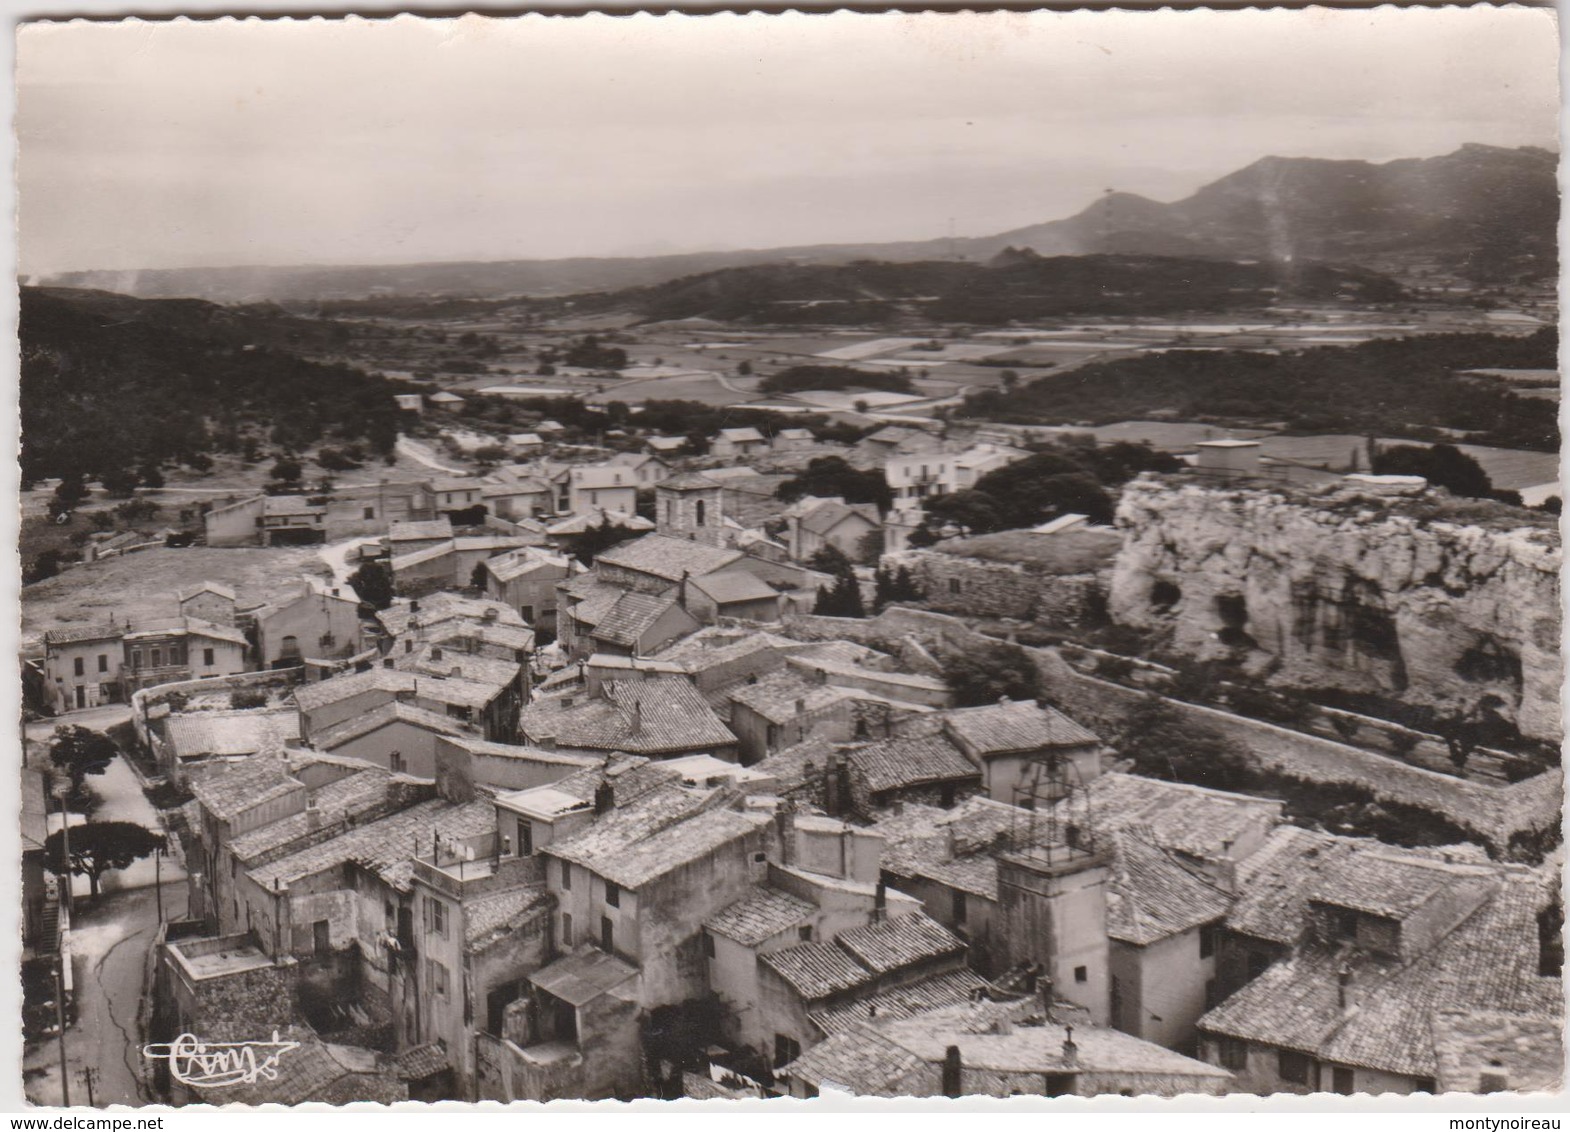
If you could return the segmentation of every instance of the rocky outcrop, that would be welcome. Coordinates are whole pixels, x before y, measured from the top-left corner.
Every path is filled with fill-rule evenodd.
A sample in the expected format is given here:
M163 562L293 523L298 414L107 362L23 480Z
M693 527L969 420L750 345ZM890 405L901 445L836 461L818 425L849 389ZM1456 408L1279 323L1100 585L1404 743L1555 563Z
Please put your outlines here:
M1375 484L1346 483L1316 490L1225 485L1146 477L1127 486L1117 516L1126 539L1114 566L1109 608L1115 620L1141 628L1170 630L1172 648L1197 657L1231 656L1269 672L1274 681L1302 688L1329 687L1394 695L1447 713L1493 709L1531 738L1557 742L1560 736L1560 546L1557 529L1509 521L1510 512L1428 491L1389 497Z

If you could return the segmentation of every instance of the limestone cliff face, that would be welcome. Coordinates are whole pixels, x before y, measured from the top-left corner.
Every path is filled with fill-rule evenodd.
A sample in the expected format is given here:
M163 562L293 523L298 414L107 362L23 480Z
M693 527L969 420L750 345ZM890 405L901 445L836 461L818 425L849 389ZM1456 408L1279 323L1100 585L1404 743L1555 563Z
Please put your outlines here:
M1127 486L1117 516L1126 538L1113 570L1109 607L1116 620L1145 629L1169 627L1175 649L1200 657L1228 654L1268 662L1277 681L1301 687L1329 687L1390 694L1450 712L1490 705L1532 738L1560 739L1560 546L1557 530L1524 526L1513 530L1493 516L1482 526L1466 522L1467 505L1449 505L1439 492L1389 499L1375 489L1344 485L1315 491L1187 483L1179 479L1143 478Z

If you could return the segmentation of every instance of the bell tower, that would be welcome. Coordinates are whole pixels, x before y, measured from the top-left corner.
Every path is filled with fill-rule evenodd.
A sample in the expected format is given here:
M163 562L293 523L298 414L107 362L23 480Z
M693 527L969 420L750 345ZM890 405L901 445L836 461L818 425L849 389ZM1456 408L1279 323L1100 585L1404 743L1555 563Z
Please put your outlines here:
M717 547L727 545L726 530L723 522L722 485L717 481L696 473L685 473L667 479L656 485L656 524L658 533Z

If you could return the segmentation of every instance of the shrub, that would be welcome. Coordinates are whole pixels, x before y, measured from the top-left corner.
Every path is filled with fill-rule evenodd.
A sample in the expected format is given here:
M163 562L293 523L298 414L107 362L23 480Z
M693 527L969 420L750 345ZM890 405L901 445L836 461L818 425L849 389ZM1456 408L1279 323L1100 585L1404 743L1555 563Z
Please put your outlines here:
M230 707L236 710L265 707L269 700L269 696L265 691L258 689L235 689L230 696Z

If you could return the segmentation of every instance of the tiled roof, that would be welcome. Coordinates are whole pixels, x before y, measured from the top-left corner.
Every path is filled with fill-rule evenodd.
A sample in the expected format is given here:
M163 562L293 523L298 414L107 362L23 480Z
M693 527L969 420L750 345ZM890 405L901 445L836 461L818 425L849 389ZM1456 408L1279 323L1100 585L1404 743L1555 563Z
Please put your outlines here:
M1436 1078L1439 1091L1478 1091L1484 1074L1503 1076L1510 1091L1558 1092L1562 1088L1565 1062L1563 1017L1556 1014L1509 1014L1493 1011L1453 1011L1436 1013L1432 1021L1438 1067Z
M237 597L236 591L225 585L214 581L208 580L186 590L177 593L177 600L182 603L190 600L204 593L212 593L233 602Z
M1286 824L1273 830L1260 848L1237 864L1238 896L1227 918L1228 927L1238 933L1286 944L1294 943L1303 935L1310 900L1336 894L1359 905L1371 902L1358 896L1358 881L1370 859L1389 853L1390 846L1372 840L1341 837ZM1454 846L1441 849L1400 851L1407 860L1421 859L1479 864L1488 860L1479 848L1470 846ZM1375 862L1368 875L1377 876L1385 871Z
M845 749L845 759L863 775L868 792L877 793L926 783L963 780L980 780L980 771L964 754L943 736L934 735L912 738L894 738Z
M742 558L742 553L736 550L711 547L691 541L673 538L659 534L651 534L638 539L618 544L598 555L597 562L676 582L686 574L697 577L712 573Z
M809 921L816 911L814 906L780 890L764 887L729 905L704 922L704 927L711 932L728 938L748 947L759 945L774 936Z
M86 625L63 626L45 631L44 640L46 644L57 645L100 640L119 640L125 631L123 627L98 624Z
M429 540L447 540L453 537L453 527L449 518L445 517L436 520L418 521L394 521L389 527L388 540L394 543L404 541Z
M579 864L613 883L632 889L689 864L769 824L768 814L742 813L725 809L700 809L708 802L705 796L675 785L645 795L629 807L616 809L576 835L546 847L543 852Z
M861 1096L909 1096L912 1082L923 1079L927 1072L926 1063L916 1054L892 1041L873 1026L855 1023L814 1046L776 1073L818 1087L839 1088Z
M850 697L845 691L834 686L808 682L791 672L776 672L763 677L755 684L742 684L730 693L731 701L744 705L774 724L788 723L804 714L816 712Z
M533 548L490 559L485 563L488 570L499 582L508 582L536 570L545 569L559 569L564 573L570 569L570 561L567 557L556 555Z
M913 912L842 932L834 941L864 966L879 975L922 961L964 954L966 944L923 912Z
M287 741L299 738L299 713L284 711L199 712L172 714L163 721L165 736L178 757L192 757L200 755L234 756L281 750Z
M822 535L827 533L849 518L858 517L873 526L878 526L880 522L876 507L869 504L848 504L830 499L808 512L800 521L801 527L810 532Z
M255 806L297 790L304 790L303 784L290 776L288 767L282 758L262 757L247 759L233 763L217 764L192 779L190 789L196 800L219 820L227 820Z
M378 667L365 672L340 675L318 683L302 685L294 690L295 701L302 711L309 712L369 692L380 692L390 696L408 692L418 698L463 707L480 708L491 702L500 693L496 686L458 678L447 678Z
M586 944L572 954L559 959L529 976L530 982L555 997L576 1007L586 1004L637 977L638 969L616 957Z
M760 441L764 439L763 434L755 427L740 427L738 428L723 428L718 430L717 436L733 442Z
M952 711L946 714L946 725L953 736L965 747L983 756L1008 752L1032 751L1047 748L1092 745L1100 742L1096 735L1056 710L1027 700Z
M456 804L441 800L425 801L249 871L249 875L264 888L271 889L278 881L289 882L353 861L370 870L396 889L408 889L412 870L412 858L418 846L429 846L434 836L465 838L495 831L494 801L488 796L482 796L468 803Z
M533 629L520 626L470 621L455 621L442 623L425 634L429 643L439 645L454 641L475 642L512 650L528 650L533 648L536 639Z
M451 539L434 545L411 551L391 559L390 566L395 575L425 563L440 560L456 553L456 545Z
M1208 858L1225 855L1226 845L1279 820L1282 804L1278 801L1120 773L1106 773L1090 784L1087 794L1097 830L1109 831L1133 824L1147 827L1158 845ZM1067 817L1084 806L1080 799L1059 803L1061 812Z
M949 1046L959 1046L963 1065L970 1069L1015 1073L1075 1072L1099 1074L1132 1074L1227 1080L1232 1076L1226 1071L1105 1026L1074 1026L1075 1058L1069 1061L1063 1046L1068 1037L1065 1025L1050 1022L1034 1025L1016 1024L1001 1034L986 1021L1030 1009L1030 1004L979 1004L945 1007L906 1018L875 1024L884 1035L934 1066L941 1063Z
M313 830L331 826L347 817L360 817L390 807L388 787L393 776L382 767L366 767L310 791L309 797L316 805L316 826L311 816L302 811L245 832L230 842L231 853L243 863L256 860L308 836Z
M773 649L784 652L802 648L799 642L765 631L717 626L703 628L660 651L656 657L661 661L678 663L695 673L741 658L762 649Z
M1204 924L1221 921L1226 915L1232 898L1202 877L1185 868L1166 851L1153 844L1144 830L1128 829L1111 835L1114 856L1106 918L1107 935L1114 939L1141 947Z
M419 1081L450 1068L450 1062L447 1053L435 1041L404 1050L396 1057L395 1070L397 1075L402 1081Z
M778 599L780 593L761 579L744 571L737 570L694 578L690 584L719 604Z
M671 476L662 481L659 485L661 489L678 491L712 489L717 489L722 487L720 482L697 472L687 472ZM681 438L683 444L686 438Z
M195 1086L200 1103L216 1105L296 1105L308 1103L345 1104L358 1100L388 1104L407 1100L407 1088L397 1078L395 1063L367 1049L324 1043L306 1026L291 1026L278 1035L280 1040L299 1042L299 1047L280 1055L273 1077L260 1076L256 1081L213 1087ZM272 1034L234 1035L235 1040L271 1040Z
M309 503L307 497L284 495L282 496L269 496L264 499L264 514L268 516L288 517L325 514L326 507Z
M755 770L766 773L775 780L780 791L788 792L804 787L821 776L830 756L838 750L837 745L828 739L815 736L768 756L751 767ZM808 763L813 764L809 773Z
M852 1000L810 1012L808 1017L824 1034L831 1035L853 1027L859 1022L874 1019L895 1019L908 1017L931 1009L968 1002L976 992L990 984L967 966L952 970L942 971L919 980L874 993L858 995Z
M551 903L551 898L542 884L507 891L486 893L463 900L463 911L465 919L465 940L471 947L480 948L488 946L528 919L532 918Z
M569 614L575 622L592 629L613 609L627 591L610 585L598 584L579 600L568 607Z
M418 603L405 603L395 604L377 614L378 620L390 635L398 637L410 630L412 621L425 628L457 618L465 618L482 622L524 627L525 623L517 611L502 603L480 598L471 598L447 592L440 592L418 599Z
M662 597L627 591L596 622L592 635L595 640L629 648L635 647L644 633L651 629L660 618L678 606L674 598Z
M873 980L873 974L853 960L847 952L833 943L809 942L759 956L758 962L775 972L805 1000L812 1001L862 985Z
M456 678L490 686L498 691L516 684L521 672L521 664L514 660L504 660L491 656L469 653L427 642L413 652L394 651L394 667L400 671L442 678ZM439 657L433 653L434 648L442 649ZM455 627L452 632L457 635L463 631Z
M641 680L607 682L603 687L604 697L562 708L560 700L538 699L520 711L519 727L533 740L553 739L559 746L593 750L620 751L637 754L656 754L735 746L736 740L689 681L679 677L663 677Z
M1557 1016L1563 1013L1562 980L1538 975L1538 913L1546 897L1538 878L1503 870L1500 889L1447 936L1413 960L1387 959L1310 940L1293 956L1274 965L1201 1018L1199 1026L1207 1032L1310 1053L1321 1060L1412 1076L1436 1077L1440 1066L1433 1023L1435 1014L1451 1012ZM1340 1007L1342 973L1348 976L1349 1010Z
M414 705L391 701L313 734L311 740L312 745L324 751L330 751L396 722L400 722L441 734L454 735L461 733L462 728L457 721Z

